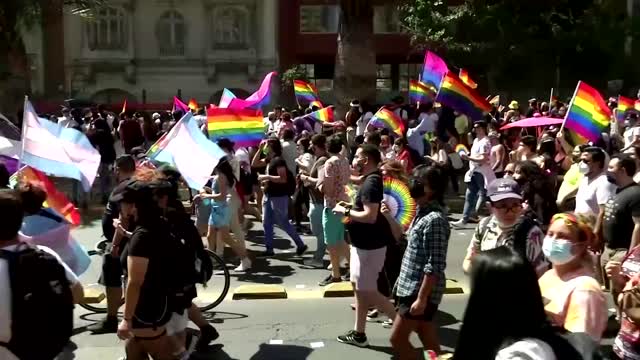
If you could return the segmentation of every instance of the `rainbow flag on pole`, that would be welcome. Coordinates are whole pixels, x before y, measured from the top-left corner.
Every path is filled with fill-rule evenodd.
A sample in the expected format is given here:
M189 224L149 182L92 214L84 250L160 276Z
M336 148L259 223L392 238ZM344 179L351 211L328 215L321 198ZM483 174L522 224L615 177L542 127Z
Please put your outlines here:
M423 103L427 102L432 101L436 94L435 88L430 87L426 84L412 79L409 84L409 98L412 103Z
M314 112L309 113L307 116L311 118L316 121L323 123L330 123L334 122L334 107L332 106L328 106L330 107L323 108Z
M443 79L438 93L436 97L436 101L452 108L468 116L473 120L481 120L485 113L489 112L492 109L490 103L473 89L469 87L454 73L448 72Z
M377 127L384 127L388 128L398 135L403 136L405 128L401 118L396 115L392 110L385 108L381 108L371 119L369 123L370 124Z
M477 83L473 81L470 77L466 69L461 68L459 71L459 78L468 86L473 89L476 89L478 85L477 84Z
M617 121L622 122L624 121L627 110L628 111L634 110L634 100L631 99L626 97L622 96L619 95L618 100L618 105L616 111L616 117Z
M214 142L221 138L226 138L234 142L237 147L246 147L257 146L265 137L265 126L263 121L262 112L258 110L242 109L229 109L217 108L217 109L207 109L207 118L209 139Z
M317 89L311 84L301 80L293 80L295 96L298 103L309 103L318 100Z
M198 109L198 105L195 99L193 98L191 98L188 103L188 108L191 110L196 111Z
M309 107L311 107L315 106L321 109L325 106L318 100L314 100L316 101L312 101L309 105Z
M563 127L566 127L589 141L595 142L600 138L602 133L609 124L611 116L611 111L602 97L596 89L581 81L579 81L572 100L570 104L563 123Z

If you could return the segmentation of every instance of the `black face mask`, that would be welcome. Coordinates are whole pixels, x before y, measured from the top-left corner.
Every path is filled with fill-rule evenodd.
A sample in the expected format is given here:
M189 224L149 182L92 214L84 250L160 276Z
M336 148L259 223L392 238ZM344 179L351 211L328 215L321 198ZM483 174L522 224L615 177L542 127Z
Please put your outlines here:
M422 197L425 195L424 184L423 182L417 179L413 178L409 179L409 184L410 194L412 198L417 199Z
M606 175L608 182L612 184L617 185L616 179L612 172L607 172Z

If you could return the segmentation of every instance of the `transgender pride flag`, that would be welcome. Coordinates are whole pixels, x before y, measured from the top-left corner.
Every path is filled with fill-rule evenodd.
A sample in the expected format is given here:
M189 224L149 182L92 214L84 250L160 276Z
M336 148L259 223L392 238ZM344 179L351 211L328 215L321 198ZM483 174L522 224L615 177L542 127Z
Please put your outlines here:
M46 119L39 118L29 101L25 99L23 119L22 149L21 162L45 173L60 177L72 178L81 181L85 191L89 191L96 177L101 158L98 151L94 148L86 136L80 131L70 128L65 128Z

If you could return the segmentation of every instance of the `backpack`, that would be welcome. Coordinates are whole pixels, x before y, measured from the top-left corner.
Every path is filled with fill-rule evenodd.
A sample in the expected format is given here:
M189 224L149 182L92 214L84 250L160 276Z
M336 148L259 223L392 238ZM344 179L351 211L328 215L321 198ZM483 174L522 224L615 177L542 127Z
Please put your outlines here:
M174 269L175 281L175 286L179 294L182 290L190 288L197 283L206 284L210 279L213 273L213 265L212 261L204 247L199 233L197 228L191 219L185 215L180 219L174 219L170 230L169 237L170 245L169 247L171 256L176 265Z
M63 266L57 258L47 252L22 243L23 249L15 252L6 250L0 250L0 258L5 259L8 263L12 300L11 312L12 316L11 331L12 335L9 342L0 344L8 349L21 360L47 360L52 359L59 355L70 340L73 329L73 299L70 285Z

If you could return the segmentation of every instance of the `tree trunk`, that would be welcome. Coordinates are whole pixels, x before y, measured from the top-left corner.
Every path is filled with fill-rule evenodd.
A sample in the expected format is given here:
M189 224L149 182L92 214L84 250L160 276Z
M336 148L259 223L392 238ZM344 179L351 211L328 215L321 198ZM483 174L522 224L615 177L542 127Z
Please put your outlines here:
M12 1L5 4L1 5L0 14L0 112L12 120L17 122L17 114L21 111L24 97L28 93L30 86L27 55L23 41L17 29L17 8L11 5Z
M334 90L337 108L337 115L342 118L348 109L349 102L354 99L365 100L372 104L375 104L376 92L376 58L374 45L373 22L373 3L369 0L340 0L340 25L338 30L337 47L334 81Z

